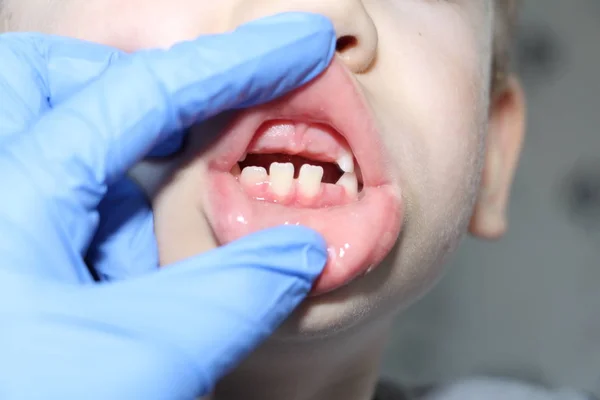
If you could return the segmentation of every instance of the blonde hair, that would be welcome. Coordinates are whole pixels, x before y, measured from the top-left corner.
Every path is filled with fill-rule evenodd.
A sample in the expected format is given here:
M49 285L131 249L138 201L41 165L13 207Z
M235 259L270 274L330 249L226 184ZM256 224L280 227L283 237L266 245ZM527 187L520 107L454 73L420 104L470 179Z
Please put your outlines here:
M504 89L507 79L511 72L511 49L514 39L517 20L517 13L519 0L495 0L495 12L493 52L491 86L493 94L497 94Z

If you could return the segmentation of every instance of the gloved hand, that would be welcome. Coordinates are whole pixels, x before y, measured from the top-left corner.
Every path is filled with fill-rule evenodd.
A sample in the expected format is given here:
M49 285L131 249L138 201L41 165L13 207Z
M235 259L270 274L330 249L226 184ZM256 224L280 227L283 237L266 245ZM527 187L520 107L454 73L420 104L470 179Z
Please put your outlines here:
M127 56L98 45L39 35L13 34L0 36L0 181L4 185L0 206L0 399L190 399L209 392L217 380L271 333L304 297L327 259L323 241L315 232L299 227L276 228L155 272L118 282L94 284L83 260L100 222L97 208L110 185L120 181L128 169L157 146L179 136L192 124L226 109L266 102L312 79L328 65L334 51L333 27L325 18L314 15L289 14L250 23L230 34L211 36L178 45L167 51L146 51Z

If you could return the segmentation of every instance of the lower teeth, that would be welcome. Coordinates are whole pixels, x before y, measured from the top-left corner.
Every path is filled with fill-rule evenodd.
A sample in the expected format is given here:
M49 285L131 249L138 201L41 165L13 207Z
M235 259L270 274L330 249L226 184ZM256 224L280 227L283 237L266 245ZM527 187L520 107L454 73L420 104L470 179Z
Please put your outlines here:
M254 186L268 182L273 193L278 197L285 197L289 195L293 189L295 180L297 181L297 187L300 194L308 198L316 197L320 192L324 171L323 167L307 164L302 165L298 174L298 178L294 180L295 168L292 163L279 163L275 162L270 165L268 172L265 168L256 166L248 166L241 169L240 165L236 164L231 171L234 176L239 177L240 183L247 186ZM335 184L344 188L347 195L352 198L356 197L359 191L359 186L357 174L353 172L346 172L339 178Z
M345 172L336 183L336 185L339 185L345 188L346 192L349 196L354 197L358 194L358 182L356 174L347 172Z

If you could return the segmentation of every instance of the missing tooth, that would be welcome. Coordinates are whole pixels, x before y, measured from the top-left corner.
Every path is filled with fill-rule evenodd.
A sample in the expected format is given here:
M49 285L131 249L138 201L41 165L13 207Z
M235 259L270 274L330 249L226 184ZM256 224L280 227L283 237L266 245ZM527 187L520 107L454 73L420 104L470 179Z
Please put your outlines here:
M273 162L282 163L292 163L294 166L294 178L297 179L302 165L307 164L315 166L319 166L323 168L323 175L322 182L334 184L340 179L344 172L334 163L318 161L295 155L283 154L248 154L244 160L239 163L241 170L248 166L263 167L268 171L270 166Z

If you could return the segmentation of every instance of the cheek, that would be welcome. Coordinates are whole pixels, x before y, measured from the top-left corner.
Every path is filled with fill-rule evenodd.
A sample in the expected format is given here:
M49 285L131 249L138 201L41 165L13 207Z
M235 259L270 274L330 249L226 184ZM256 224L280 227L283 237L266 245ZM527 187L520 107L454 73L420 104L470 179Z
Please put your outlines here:
M218 33L225 30L225 12L229 0L214 1L198 0L100 0L77 2L70 6L54 33L114 46L126 51L132 51L149 48L167 48L178 42L193 39L202 34Z
M206 140L216 137L230 121L231 115L225 113L192 128L184 150L180 154L165 161L145 161L138 164L129 174L143 189L151 200L154 214L155 229L159 250L161 266L168 265L200 253L214 249L218 246L201 201L209 187L206 177L206 164L201 156L208 147Z
M410 200L426 211L445 203L451 209L453 204L464 203L464 196L474 191L470 188L477 173L477 162L487 110L487 82L485 70L490 61L484 50L485 45L473 24L465 22L466 17L450 7L434 12L426 7L413 5L397 14L377 15L381 22L379 26L381 50L376 72L366 84L386 92L384 96L372 90L371 96L385 101L378 100L376 108L385 127L388 144L398 156L397 161L404 185L408 186Z

